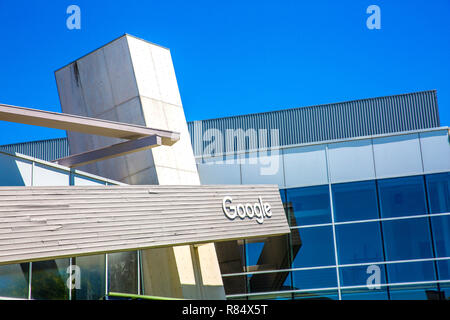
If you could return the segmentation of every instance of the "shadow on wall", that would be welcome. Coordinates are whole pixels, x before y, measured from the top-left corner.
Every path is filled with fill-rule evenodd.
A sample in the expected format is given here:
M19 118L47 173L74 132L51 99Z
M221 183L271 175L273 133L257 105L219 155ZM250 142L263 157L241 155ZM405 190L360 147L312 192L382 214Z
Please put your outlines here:
M0 151L0 186L31 186L32 163L29 161L23 160L7 154Z

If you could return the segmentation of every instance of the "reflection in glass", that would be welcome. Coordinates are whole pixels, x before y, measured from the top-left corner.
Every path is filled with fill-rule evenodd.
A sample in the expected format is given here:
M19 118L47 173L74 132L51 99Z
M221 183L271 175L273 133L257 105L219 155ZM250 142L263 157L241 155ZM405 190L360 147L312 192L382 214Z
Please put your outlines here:
M240 273L246 271L245 264L245 248L243 240L234 240L232 241L215 242L215 246L218 260L221 272L221 274Z
M329 189L328 184L324 186L318 186L302 188L287 189L287 207L290 214L290 220L291 226L301 226L315 224L331 223L331 218Z
M436 279L435 270L433 261L422 261L418 262L398 263L391 264L387 264L388 277L389 283L405 283L421 281L435 281Z
M381 211L382 218L417 215L427 214L427 211L423 176L413 176L411 177L407 177L391 179L384 179L378 181Z
M427 284L425 285L398 286L390 286L389 291L391 300L438 300L440 295L438 290L436 284Z
M331 267L333 268L329 268L306 270L300 270L292 272L293 278L293 289L296 290L305 289L328 288L337 288L337 278L336 267Z
M234 294L243 294L247 293L247 276L245 275L242 275L238 276L222 277L223 282L224 286L225 292L227 295Z
M105 296L105 287L106 283L105 274L105 254L100 255L84 256L72 258L72 263L80 268L81 275L80 279L81 281L80 289L72 289L72 299L77 300L97 300Z
M341 294L342 300L388 300L388 295L387 290L384 286L379 289L369 289L365 288L351 289L345 289L341 291Z
M430 208L431 213L445 213L450 212L450 173L449 172L445 173L426 175L428 198L429 198Z
M433 234L435 246L436 253L437 257L450 257L450 215L446 215L444 216L432 216L431 218Z
M31 295L33 299L52 300L65 300L69 299L69 290L67 286L67 280L69 277L67 270L70 260L68 259L60 259L35 262L32 263L32 278Z
M441 260L436 262L437 266L439 280L450 280L450 260Z
M278 236L262 239L246 240L246 263L247 261L246 271L249 272L285 269L289 268L289 251L288 236ZM287 290L285 288L291 286L290 280L288 272L279 272L277 273L260 273L252 275L248 277L249 287L252 292Z
M292 289L291 278L291 272L274 272L272 273L262 273L252 274L248 275L248 283L249 293L266 292L273 292L277 291L290 290Z
M312 291L306 292L294 293L294 300L337 300L339 299L338 292L335 290L330 291L326 290L319 290L317 291Z
M348 264L384 261L383 254L380 227L379 222L367 222L363 223L336 225L336 236L339 261L339 264Z
M267 294L251 296L248 297L248 300L291 300L292 298L292 294L290 293L277 293L275 294Z
M138 290L137 261L137 251L132 251L128 252L124 252L114 253L108 254L108 290L111 292L116 292L125 293L138 294Z
M387 221L383 221L382 224L385 246L386 258L388 261L399 260L403 260L425 258L431 258L433 257L428 218L412 218L410 219L395 220Z
M325 226L321 227L312 227L297 229L299 233L299 237L301 241L300 247L294 252L292 257L293 261L293 268L335 265L334 244L333 240L332 227L330 226ZM292 238L294 234L293 232L291 236L291 242L296 240Z
M29 263L21 263L23 264L4 265L0 266L0 297L21 298L28 299Z
M333 200L333 204L335 220L337 222L360 220L377 219L378 217L378 209L376 189L375 181L365 181L363 182L345 183L332 185Z

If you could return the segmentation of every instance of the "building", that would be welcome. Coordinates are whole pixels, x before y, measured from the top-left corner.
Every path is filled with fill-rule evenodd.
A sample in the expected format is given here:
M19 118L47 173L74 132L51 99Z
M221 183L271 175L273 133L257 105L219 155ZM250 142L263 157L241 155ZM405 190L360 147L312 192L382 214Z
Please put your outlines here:
M177 154L150 154L146 151L84 166L79 170L70 169L47 162L94 147L101 147L116 140L88 139L81 134L68 133L68 138L32 142L3 146L0 161L0 186L37 186L43 181L57 185L100 184L180 184L189 179L194 184L196 169L201 185L248 185L273 184L278 186L290 229L289 235L252 237L241 234L239 239L215 242L214 247L227 299L447 299L450 295L450 128L440 126L436 90L330 104L186 123L169 111L182 103L170 77L164 78L162 91L155 92L142 52L149 49L141 40L125 36L58 71L57 80L62 105L66 112L166 129L160 115L174 118L178 127L169 129L181 132L184 142L189 137L196 168L178 168L176 162ZM0 266L0 297L96 299L108 292L145 293L144 270L158 269L154 259L146 259L143 250L121 252ZM108 71L133 77L127 68L119 68L127 63L117 50L129 51L133 66L136 89L117 83L102 87L101 68L92 68L105 59ZM67 267L75 263L86 270L81 289L67 290L64 286ZM165 170L167 157L175 158L173 168L187 173L186 177L174 176L172 170ZM156 48L153 57L160 60L162 74L167 73L168 59ZM90 88L79 96L77 87ZM128 112L124 112L122 100L127 104ZM91 104L100 110L89 110Z

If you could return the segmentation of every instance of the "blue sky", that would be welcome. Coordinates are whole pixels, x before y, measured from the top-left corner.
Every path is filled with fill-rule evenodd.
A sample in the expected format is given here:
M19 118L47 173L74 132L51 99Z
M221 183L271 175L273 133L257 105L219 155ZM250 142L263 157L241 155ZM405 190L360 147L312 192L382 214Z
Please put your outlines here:
M55 70L114 39L127 33L170 48L186 115L188 121L381 96L433 89L437 90L442 125L450 126L450 0L411 0L381 1L377 0L243 1L140 1L136 0L116 1L73 0L69 1L0 0L1 43L0 50L0 103L61 112L54 74ZM0 144L66 136L64 131L0 122ZM71 3L81 7L81 30L68 30L66 26L66 9ZM368 30L366 8L373 3L381 8L381 30Z

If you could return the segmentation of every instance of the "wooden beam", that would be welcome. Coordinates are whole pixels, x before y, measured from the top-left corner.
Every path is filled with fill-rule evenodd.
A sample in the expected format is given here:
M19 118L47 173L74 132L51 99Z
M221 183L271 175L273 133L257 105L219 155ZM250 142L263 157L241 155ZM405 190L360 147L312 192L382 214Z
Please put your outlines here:
M0 104L0 120L52 128L83 133L117 138L126 139L136 139L148 136L155 135L161 137L163 145L172 145L181 138L179 133L166 130L155 129L142 126L86 117L68 114L45 111L20 107L2 104Z
M73 155L52 161L58 164L72 168L77 167L91 163L108 159L156 147L162 145L162 138L158 136L154 135L148 137L132 140L116 144L101 148L86 152Z

